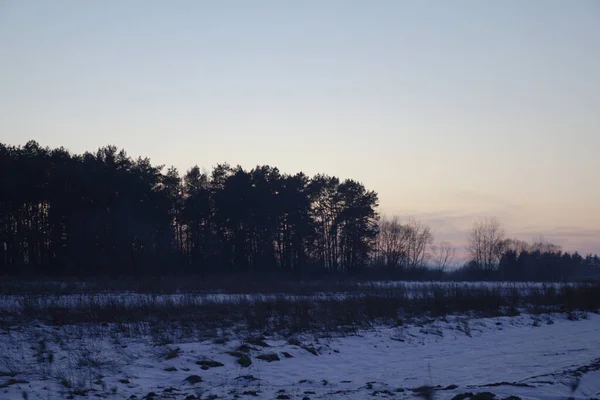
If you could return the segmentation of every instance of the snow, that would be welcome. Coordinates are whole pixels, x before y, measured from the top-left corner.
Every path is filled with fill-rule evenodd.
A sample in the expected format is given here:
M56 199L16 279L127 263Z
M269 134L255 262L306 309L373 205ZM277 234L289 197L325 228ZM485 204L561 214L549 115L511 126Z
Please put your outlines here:
M139 399L154 391L159 398L183 399L190 395L206 398L213 394L222 398L268 398L313 399L416 398L413 389L423 385L440 386L435 392L435 399L450 399L461 392L493 392L499 398L515 395L523 399L565 399L572 395L569 386L578 373L582 379L573 397L586 400L600 395L600 316L590 312L577 321L560 314L530 315L475 319L464 316L449 316L443 319L416 321L409 325L393 327L376 327L343 337L304 335L297 336L302 345L291 345L284 339L275 335L264 338L269 347L256 346L249 352L253 363L246 369L237 364L236 357L226 354L244 342L245 334L230 331L220 333L231 340L217 345L213 339L201 339L194 333L169 345L159 344L163 331L150 335L133 333L122 325L53 327L33 324L0 330L0 370L17 372L13 378L0 376L0 399L21 399L24 390L30 399L64 399L75 389L89 390L87 396L122 399L135 395ZM225 365L204 370L195 363L200 360L214 360ZM264 353L277 353L281 361L266 362L255 357ZM190 375L199 375L204 382L194 384L184 381ZM316 356L302 347L311 346L319 352ZM25 382L8 384L10 379ZM442 390L451 385L457 385L455 389ZM286 358L284 352L294 357Z

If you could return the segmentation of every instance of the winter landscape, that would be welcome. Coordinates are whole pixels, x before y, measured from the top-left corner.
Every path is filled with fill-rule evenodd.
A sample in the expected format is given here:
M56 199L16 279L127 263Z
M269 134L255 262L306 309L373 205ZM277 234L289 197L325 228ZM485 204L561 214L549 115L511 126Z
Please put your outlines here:
M0 0L0 400L365 400L600 400L600 2L596 0L175 0Z

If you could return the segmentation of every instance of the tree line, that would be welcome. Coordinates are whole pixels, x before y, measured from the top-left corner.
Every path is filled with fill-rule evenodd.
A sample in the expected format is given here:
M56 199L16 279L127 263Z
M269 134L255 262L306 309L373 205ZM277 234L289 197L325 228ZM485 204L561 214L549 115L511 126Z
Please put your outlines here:
M472 262L455 272L447 270L455 258L455 248L448 242L435 243L432 229L414 219L402 224L398 218L379 218L377 194L355 180L320 174L310 177L302 173L286 174L271 166L258 166L249 170L223 163L206 172L195 165L181 176L176 169L153 165L148 158L132 158L114 146L102 147L93 153L73 154L64 148L49 149L31 141L23 146L0 145L0 275L61 276L129 276L183 274L284 274L301 277L329 274L362 274L375 271L396 277L441 279L456 276L515 279L562 279L576 271L580 275L590 275L598 266L598 258L568 256L553 249L537 251L510 248L499 226L493 231L491 221L484 221L471 232L468 251ZM555 272L549 274L547 264ZM568 264L568 275L563 267Z
M600 259L597 255L589 254L584 257L577 252L571 253L562 251L561 247L547 241L541 237L531 243L521 240L507 237L498 220L494 218L486 218L475 223L469 233L467 249L470 261L452 274L456 278L480 280L486 280L493 279L511 281L567 281L573 279L600 279Z
M356 181L321 174L310 178L302 173L287 175L270 166L259 166L249 171L226 164L217 165L211 172L203 172L196 165L181 177L176 169L152 165L148 158L133 159L114 146L105 146L94 153L72 154L64 148L48 149L31 140L24 147L0 145L1 194L0 199L0 271L4 274L22 273L63 276L68 275L125 275L191 273L197 274L263 272L280 271L298 274L313 270L352 272L367 264L377 236L377 194Z

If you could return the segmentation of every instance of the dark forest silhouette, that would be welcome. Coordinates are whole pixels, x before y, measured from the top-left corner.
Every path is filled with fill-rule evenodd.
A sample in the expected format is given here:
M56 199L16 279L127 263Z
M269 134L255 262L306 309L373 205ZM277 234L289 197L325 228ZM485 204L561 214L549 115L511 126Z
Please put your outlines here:
M223 164L215 167L209 175L195 166L181 178L173 167L161 174L162 167L153 166L147 158L132 159L114 146L103 147L94 154L73 155L63 148L50 150L30 141L23 147L0 146L0 160L2 196L0 200L0 267L4 274L25 273L52 275L131 275L146 274L260 272L283 271L297 274L309 269L324 269L337 272L351 272L367 264L377 232L377 195L356 181L321 175L310 178L303 174L287 175L270 166L261 166L249 171Z
M271 166L259 166L249 171L226 164L217 165L209 174L194 166L181 177L176 169L152 165L148 158L133 159L114 146L106 146L93 153L75 155L63 148L48 149L31 140L24 146L0 145L0 275L55 276L148 276L186 274L212 275L237 274L284 274L301 277L343 273L353 275L375 270L398 277L425 278L459 277L463 279L556 280L595 276L600 270L600 261L597 256L582 257L552 248L540 250L503 248L493 266L483 265L475 260L456 272L425 268L433 259L424 255L434 240L428 228L414 222L404 225L388 221L382 225L377 212L378 196L357 181L325 175L285 174Z

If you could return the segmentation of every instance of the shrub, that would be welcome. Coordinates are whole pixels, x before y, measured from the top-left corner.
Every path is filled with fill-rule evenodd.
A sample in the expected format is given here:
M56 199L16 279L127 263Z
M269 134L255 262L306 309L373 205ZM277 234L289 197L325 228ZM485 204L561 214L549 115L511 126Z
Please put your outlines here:
M196 362L196 364L200 366L203 370L206 370L210 368L222 367L224 364L220 362L212 360L201 360Z
M248 367L252 364L252 360L250 358L246 353L238 351L231 351L226 353L230 355L237 358L237 363L242 367Z
M280 360L279 356L275 353L269 353L267 354L262 354L255 357L258 359L263 360L268 362L279 361L281 361Z
M196 383L201 383L203 380L200 376L196 375L191 375L186 378L185 377L185 381L193 385L198 384Z

